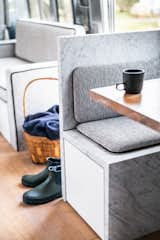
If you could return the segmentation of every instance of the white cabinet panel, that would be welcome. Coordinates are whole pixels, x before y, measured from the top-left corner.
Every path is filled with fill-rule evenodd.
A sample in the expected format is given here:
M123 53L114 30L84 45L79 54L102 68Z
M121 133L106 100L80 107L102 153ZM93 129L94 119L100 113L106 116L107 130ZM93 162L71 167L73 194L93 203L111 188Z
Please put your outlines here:
M103 240L104 238L104 172L102 167L98 165L90 159L69 143L65 140L65 166L66 182L67 200L75 209L80 215L95 231Z

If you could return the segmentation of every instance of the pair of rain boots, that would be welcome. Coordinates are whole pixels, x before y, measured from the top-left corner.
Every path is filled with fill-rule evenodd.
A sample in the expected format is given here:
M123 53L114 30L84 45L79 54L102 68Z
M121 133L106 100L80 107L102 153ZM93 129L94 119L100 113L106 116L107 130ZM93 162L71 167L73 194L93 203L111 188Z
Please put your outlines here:
M22 183L24 186L33 187L33 189L24 193L23 197L23 201L24 203L34 205L39 204L43 204L51 201L62 196L61 189L61 170L60 159L52 158L51 157L47 159L47 167L41 172L35 175L26 175L22 177Z

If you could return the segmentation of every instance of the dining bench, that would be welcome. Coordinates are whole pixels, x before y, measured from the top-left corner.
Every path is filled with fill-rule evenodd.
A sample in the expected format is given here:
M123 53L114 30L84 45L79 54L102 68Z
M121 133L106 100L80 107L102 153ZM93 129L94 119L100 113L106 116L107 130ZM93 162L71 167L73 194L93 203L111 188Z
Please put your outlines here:
M44 82L40 81L32 86L30 91L28 94L28 104L27 106L28 114L35 113L41 111L45 111L53 105L59 102L58 99L58 83L55 81L47 81L47 77L53 77L58 78L58 67L57 56L58 48L57 41L60 36L85 34L84 28L73 24L67 25L63 23L53 22L48 22L40 20L30 19L19 19L16 24L16 40L0 41L0 132L16 150L25 150L25 143L22 132L22 127L24 119L23 112L23 96L25 88L29 82L37 78L44 78Z
M118 82L122 82L122 75L123 69L130 68L139 68L145 70L145 80L149 79L160 78L160 59L156 59L146 62L138 62L126 64L118 64L97 66L83 67L76 68L73 73L73 88L74 106L74 110L75 118L77 122L77 130L94 141L96 142L109 151L117 153L124 152L132 150L140 149L144 147L160 144L160 133L134 121L115 112L105 106L101 106L101 104L96 103L90 98L89 94L89 90L94 88L107 86L114 85Z
M153 130L139 123L118 114L105 106L95 102L89 97L89 90L93 88L115 85L117 83L122 81L122 70L125 68L141 68L145 70L145 82L149 79L160 78L160 56L158 48L160 41L160 31L147 31L134 33L94 35L85 37L78 37L75 39L69 37L60 39L60 45L61 49L59 57L60 61L60 95L61 119L60 123L61 129L62 173L63 198L70 203L73 207L87 223L91 226L101 239L106 240L132 240L143 236L159 229L160 223L160 218L159 214L160 208L159 202L160 196L160 134ZM72 50L68 53L66 52L72 45ZM130 53L132 49L133 57Z

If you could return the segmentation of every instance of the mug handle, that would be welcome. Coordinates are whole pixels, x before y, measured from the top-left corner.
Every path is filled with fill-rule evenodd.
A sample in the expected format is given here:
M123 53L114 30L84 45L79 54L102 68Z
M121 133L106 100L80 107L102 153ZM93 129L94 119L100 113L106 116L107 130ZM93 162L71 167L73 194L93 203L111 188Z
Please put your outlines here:
M125 84L126 83L116 83L116 89L120 91L125 90ZM120 89L119 86L122 85L124 86L124 88Z

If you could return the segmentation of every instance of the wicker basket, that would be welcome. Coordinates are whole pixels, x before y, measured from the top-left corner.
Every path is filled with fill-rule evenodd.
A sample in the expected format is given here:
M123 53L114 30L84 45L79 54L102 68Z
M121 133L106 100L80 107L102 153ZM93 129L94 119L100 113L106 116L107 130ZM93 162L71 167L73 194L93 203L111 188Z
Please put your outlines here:
M47 157L51 157L60 158L60 141L58 140L51 140L45 137L33 136L24 131L23 134L27 144L29 152L31 156L33 163L46 163L46 159ZM37 81L44 80L57 80L57 78L54 78L48 77L46 78L41 78L35 79L29 82L25 88L24 92L23 101L23 105L24 119L26 116L26 99L27 91L31 84L32 84Z

